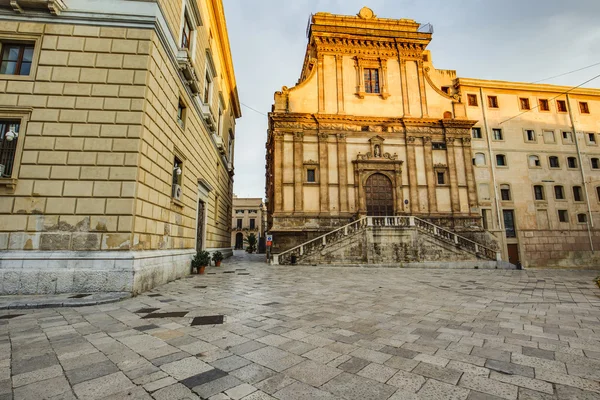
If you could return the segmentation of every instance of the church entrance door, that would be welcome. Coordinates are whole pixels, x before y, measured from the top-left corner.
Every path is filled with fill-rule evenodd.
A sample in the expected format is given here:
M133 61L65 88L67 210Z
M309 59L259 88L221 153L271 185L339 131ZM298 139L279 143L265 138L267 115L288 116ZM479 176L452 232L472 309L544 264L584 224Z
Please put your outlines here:
M380 173L375 173L366 180L365 191L367 210L367 216L390 216L394 215L394 205L393 186L391 180L386 176Z

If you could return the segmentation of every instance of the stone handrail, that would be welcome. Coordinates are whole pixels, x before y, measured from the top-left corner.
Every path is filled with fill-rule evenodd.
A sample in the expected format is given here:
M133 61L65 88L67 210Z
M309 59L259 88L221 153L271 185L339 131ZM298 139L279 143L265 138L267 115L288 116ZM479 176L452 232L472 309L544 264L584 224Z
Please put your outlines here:
M411 216L368 216L359 219L309 241L278 254L273 254L273 264L292 264L292 259L311 254L316 251L320 251L329 244L336 243L344 237L355 233L368 227L384 227L415 228L422 232L454 246L474 254L480 257L492 260L500 260L500 254L495 250L482 245L469 239L419 218Z

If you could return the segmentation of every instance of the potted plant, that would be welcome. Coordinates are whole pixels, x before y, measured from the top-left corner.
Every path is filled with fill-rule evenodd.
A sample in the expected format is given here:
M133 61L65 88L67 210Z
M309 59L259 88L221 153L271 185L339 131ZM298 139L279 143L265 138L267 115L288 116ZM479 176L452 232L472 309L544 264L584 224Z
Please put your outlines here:
M213 253L212 259L214 262L216 267L220 267L221 262L223 259L224 258L222 253L219 251L217 251Z
M255 234L254 233L250 233L244 240L244 241L247 245L246 250L246 252L250 253L254 253L256 250L257 238Z
M192 269L192 273L194 273L194 269L196 269L196 273L200 274L204 274L205 268L210 262L210 254L206 251L200 250L202 251L198 251L192 260L191 265Z

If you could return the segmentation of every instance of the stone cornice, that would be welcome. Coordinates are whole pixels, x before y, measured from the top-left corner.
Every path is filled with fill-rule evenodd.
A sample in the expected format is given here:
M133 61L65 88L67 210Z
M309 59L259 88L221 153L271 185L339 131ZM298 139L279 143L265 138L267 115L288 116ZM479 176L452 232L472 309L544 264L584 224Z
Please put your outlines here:
M569 94L596 96L600 96L600 89L590 88L578 88L574 89L568 86L563 86L543 84L538 84L492 80L486 80L467 78L456 78L455 84L459 89L472 88L496 89L514 91L546 92L556 94L564 93L569 91Z

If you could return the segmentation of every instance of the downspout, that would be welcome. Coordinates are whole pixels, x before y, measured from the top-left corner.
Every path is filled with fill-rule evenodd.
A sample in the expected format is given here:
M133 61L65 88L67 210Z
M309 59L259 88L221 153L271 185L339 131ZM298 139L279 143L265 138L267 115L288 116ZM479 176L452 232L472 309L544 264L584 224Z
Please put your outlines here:
M484 123L484 127L486 136L489 159L492 175L492 179L494 190L494 201L496 206L498 225L499 229L504 232L504 225L501 217L500 206L498 198L497 186L496 175L494 165L493 154L491 148L491 141L488 123L484 104L483 91L480 87L480 98ZM504 242L505 232L502 241Z
M595 251L594 250L593 242L590 225L592 228L594 225L588 192L582 157L579 145L579 138L577 133L571 105L569 95L567 92L566 96L568 109L572 127L573 131L573 135L575 143L578 156L579 167L581 174L587 206L588 209L589 221L586 225L587 228L591 251Z

